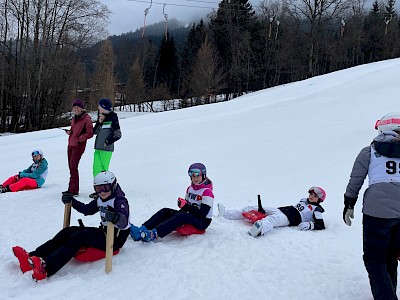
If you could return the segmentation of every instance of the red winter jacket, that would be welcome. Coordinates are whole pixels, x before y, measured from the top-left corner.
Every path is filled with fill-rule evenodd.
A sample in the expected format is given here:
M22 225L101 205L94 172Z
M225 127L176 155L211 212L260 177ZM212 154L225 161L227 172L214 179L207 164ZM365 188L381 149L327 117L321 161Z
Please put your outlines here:
M87 141L87 140L93 137L93 127L91 118L85 111L82 115L73 117L71 121L71 126L70 133L68 141L68 146L71 147L78 146L78 143L85 143L85 146Z

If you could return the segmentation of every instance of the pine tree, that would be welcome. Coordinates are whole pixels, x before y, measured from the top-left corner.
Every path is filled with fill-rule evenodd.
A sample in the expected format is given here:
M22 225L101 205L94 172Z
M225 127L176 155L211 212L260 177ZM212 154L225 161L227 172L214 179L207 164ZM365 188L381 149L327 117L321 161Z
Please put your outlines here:
M153 89L160 85L163 85L167 87L171 96L177 95L178 87L179 74L178 73L178 62L177 51L175 46L174 39L167 34L167 38L162 40L159 50L154 77L153 85Z
M181 70L182 86L180 96L183 98L194 96L190 92L192 84L190 77L191 72L194 64L196 60L197 54L203 42L204 42L207 31L207 29L202 19L198 25L194 23L189 33L186 41L184 45L181 57L181 63L180 61L182 72Z
M249 1L245 0L222 0L217 11L215 16L211 18L211 24L210 28L212 33L213 42L224 65L229 66L228 74L229 79L227 92L234 93L234 97L240 95L247 90L246 87L249 80L249 70L252 66L251 57L252 59L252 36L255 30L255 13Z
M383 58L383 49L382 40L384 36L384 18L382 14L377 0L375 0L372 9L369 14L365 19L363 28L364 34L364 40L363 44L365 59L366 63L373 62L379 60Z
M389 18L389 16L395 17L394 16L396 15L395 4L396 1L394 0L388 0L385 6L385 12Z
M373 3L373 5L372 12L376 14L379 14L380 13L380 9L379 4L377 0L375 0Z

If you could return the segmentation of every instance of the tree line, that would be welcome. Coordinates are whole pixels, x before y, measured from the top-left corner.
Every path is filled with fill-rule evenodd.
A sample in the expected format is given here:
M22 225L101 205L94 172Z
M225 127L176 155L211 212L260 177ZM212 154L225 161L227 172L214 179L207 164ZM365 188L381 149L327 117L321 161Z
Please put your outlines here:
M400 23L395 7L395 0L383 2L374 1L370 8L365 0L264 0L256 10L247 0L222 0L216 10L210 13L207 19L193 24L190 28L166 29L161 34L132 38L132 33L109 37L101 42L110 11L96 0L38 0L34 1L2 0L0 4L0 79L0 132L8 131L17 132L36 130L62 125L62 114L70 110L71 99L78 98L85 100L89 109L96 109L96 101L102 97L110 97L119 105L131 104L137 111L157 100L179 99L180 107L213 102L219 94L226 100L254 91L362 64L400 56Z

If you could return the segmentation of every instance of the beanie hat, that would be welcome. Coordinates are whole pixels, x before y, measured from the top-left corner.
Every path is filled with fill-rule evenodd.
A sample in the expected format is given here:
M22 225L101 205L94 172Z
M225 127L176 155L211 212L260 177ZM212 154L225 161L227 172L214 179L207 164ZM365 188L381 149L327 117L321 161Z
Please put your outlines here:
M110 99L108 98L102 98L98 101L98 105L104 109L108 111L111 111L112 105L112 103Z
M72 106L72 107L77 106L83 109L85 108L85 105L83 101L79 99L77 99L73 101Z

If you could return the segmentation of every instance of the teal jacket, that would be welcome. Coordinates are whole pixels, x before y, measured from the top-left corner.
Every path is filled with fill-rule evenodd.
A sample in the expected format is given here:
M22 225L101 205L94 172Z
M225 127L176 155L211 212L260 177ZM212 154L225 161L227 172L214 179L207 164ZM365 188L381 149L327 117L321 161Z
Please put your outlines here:
M19 177L22 178L30 178L35 179L38 185L38 187L41 187L45 182L48 172L48 164L47 159L43 158L38 162L34 162L31 166L24 170L19 173Z

